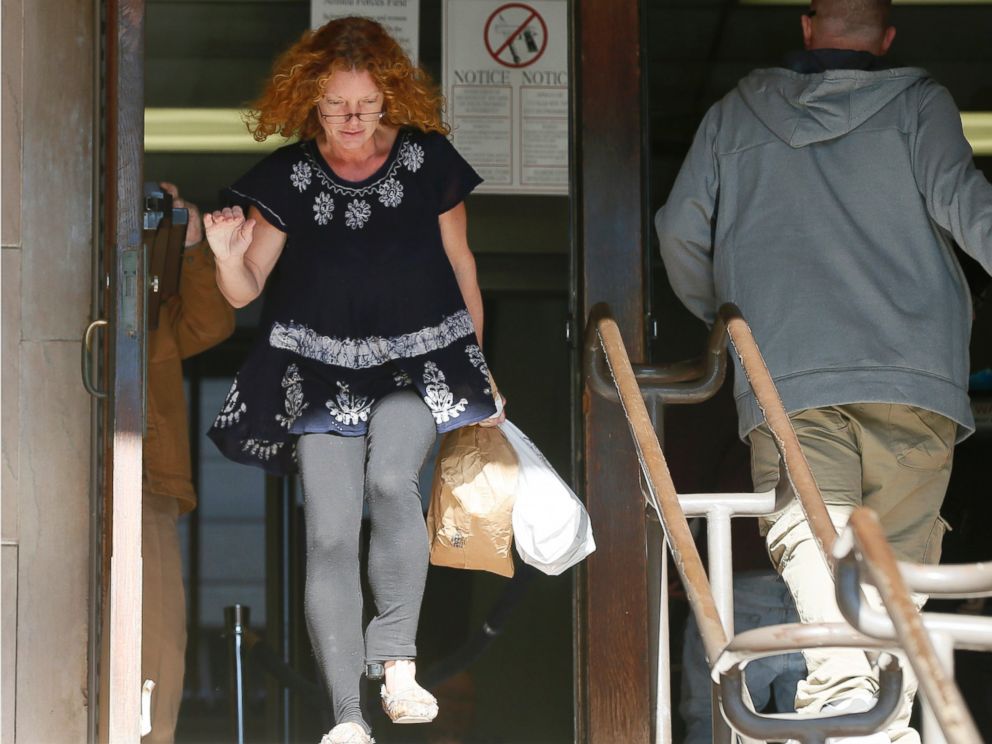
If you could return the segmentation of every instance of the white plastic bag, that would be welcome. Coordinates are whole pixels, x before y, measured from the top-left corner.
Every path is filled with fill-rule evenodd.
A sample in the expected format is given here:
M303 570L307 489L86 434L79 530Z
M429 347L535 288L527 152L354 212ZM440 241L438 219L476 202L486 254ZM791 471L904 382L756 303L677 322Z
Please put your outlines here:
M581 502L555 471L536 447L517 427L507 420L499 426L515 451L519 462L516 496L512 516L515 546L522 560L549 575L558 575L583 559L596 549L588 514Z

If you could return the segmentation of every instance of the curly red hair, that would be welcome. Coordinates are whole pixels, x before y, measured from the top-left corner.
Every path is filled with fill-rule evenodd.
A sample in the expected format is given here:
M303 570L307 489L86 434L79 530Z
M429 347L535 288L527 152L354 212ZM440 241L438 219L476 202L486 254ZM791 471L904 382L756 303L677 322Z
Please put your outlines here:
M321 130L315 106L331 76L337 70L368 70L384 97L384 115L381 121L386 125L414 127L424 132L435 131L447 135L451 130L441 117L444 100L438 88L423 69L413 65L406 53L379 23L361 16L334 19L315 31L308 31L275 61L270 80L262 94L251 106L246 116L246 122L255 139L260 142L276 132L285 137L314 138Z

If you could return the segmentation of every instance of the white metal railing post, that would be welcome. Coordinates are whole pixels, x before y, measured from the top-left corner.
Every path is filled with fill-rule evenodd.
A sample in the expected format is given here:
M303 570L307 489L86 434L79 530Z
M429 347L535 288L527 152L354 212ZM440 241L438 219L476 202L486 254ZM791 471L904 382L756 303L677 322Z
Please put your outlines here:
M707 541L708 571L714 602L728 638L732 638L734 634L734 601L732 557L733 553L731 519L735 516L755 517L772 513L775 503L775 491L757 493L731 493L679 494L679 501L687 516L702 516L707 520ZM722 744L733 744L738 741L753 741L734 732L722 715L717 699L718 688L714 682L712 702L712 727L713 741Z
M923 744L948 744L943 731L925 695L921 695L923 709ZM930 637L937 655L949 678L954 679L954 638L948 634L931 632Z
M660 524L650 511L646 523L648 577L649 581L648 592L650 619L650 662L653 721L653 741L657 744L672 744L672 725L673 709L671 697L669 631L667 556L668 552L667 541Z
M668 607L669 596L668 587L668 544L659 522L660 543L660 575L659 626L658 639L659 649L664 649L663 653L666 663L661 665L662 655L658 656L658 697L657 722L658 739L661 744L669 744L673 741L672 729L673 706L671 697L670 622Z
M734 636L734 614L731 521L732 510L715 498L706 516L707 524L707 548L709 575L715 603L719 612L728 638Z
M714 600L728 639L733 638L734 632L734 609L731 528L731 510L717 501L711 507L706 516L708 569ZM736 744L736 737L732 729L723 718L718 699L719 691L717 683L711 681L711 716L713 740L714 744Z

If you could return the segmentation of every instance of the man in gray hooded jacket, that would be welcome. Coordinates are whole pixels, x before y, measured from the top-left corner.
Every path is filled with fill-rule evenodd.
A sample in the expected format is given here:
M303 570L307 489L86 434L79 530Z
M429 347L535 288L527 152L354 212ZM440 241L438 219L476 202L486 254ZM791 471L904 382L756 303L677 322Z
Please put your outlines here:
M974 166L957 109L948 91L918 68L885 68L880 59L894 40L887 0L815 0L801 21L806 50L791 57L788 67L753 71L706 113L665 206L655 216L662 256L673 288L690 311L711 324L720 303L735 302L751 325L838 529L857 505L875 508L897 555L904 560L938 562L944 526L938 514L949 478L953 445L974 431L967 390L971 303L963 273L953 253L953 240L992 274L992 187ZM789 586L804 622L841 620L829 587L832 580L797 503L764 523L770 556ZM867 708L877 691L877 677L864 652L807 651L808 679L799 686L796 703L799 712L852 711ZM735 395L742 437L750 438L755 489L769 489L778 478L777 454L743 374L737 374ZM854 740L868 742L919 742L908 722L915 681L908 680L905 708L887 732Z

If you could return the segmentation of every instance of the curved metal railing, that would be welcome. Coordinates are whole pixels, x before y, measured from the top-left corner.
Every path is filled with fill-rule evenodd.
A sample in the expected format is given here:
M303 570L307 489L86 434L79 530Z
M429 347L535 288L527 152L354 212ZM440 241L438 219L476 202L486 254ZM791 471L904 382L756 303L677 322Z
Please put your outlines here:
M791 716L759 716L745 703L741 672L749 659L815 646L851 646L868 649L904 648L919 678L924 699L931 702L925 714L926 741L946 738L956 744L974 744L981 740L952 676L954 648L992 649L992 619L919 612L910 591L943 597L992 596L992 563L942 566L897 562L872 511L858 509L840 540L774 384L748 326L735 305L722 306L709 338L706 355L695 361L656 366L630 364L617 326L605 305L597 305L590 314L584 350L588 384L593 391L623 405L644 475L647 501L658 516L697 621L707 656L726 717L743 735L796 738L814 744L831 735L855 735L877 730L895 715L901 672L893 658L881 665L881 692L875 708L862 714L799 720ZM836 576L838 604L853 628L833 624L774 626L739 634L727 642L726 628L732 628L732 600L723 586L724 601L717 602L686 524L685 513L700 514L729 525L729 516L764 508L766 494L727 494L727 504L719 504L722 495L677 495L643 401L681 403L702 401L714 394L726 376L725 338L729 337L779 452L782 477L775 494L778 507L794 495L803 508L816 541ZM861 581L876 585L888 614L871 609L862 592ZM721 566L716 583L728 584L727 566ZM729 546L729 526L716 532Z
M981 744L982 739L953 679L949 663L941 663L934 640L927 631L926 622L914 602L902 572L876 514L868 508L859 507L852 513L845 531L837 543L835 557L838 562L837 598L845 617L856 627L862 627L857 605L861 599L859 570L863 568L870 582L878 591L888 615L876 613L887 621L882 638L897 638L916 674L924 695L943 735L956 744ZM976 634L984 637L984 642L972 647L992 649L992 618L960 618L962 635ZM954 639L952 629L950 646L953 651Z
M625 413L645 482L645 494L651 507L655 510L664 529L676 568L680 575L698 624L707 660L715 659L726 644L727 639L710 587L708 578L678 499L674 485L618 327L607 306L601 304L593 308L588 326L586 350L595 356L595 347L600 349L605 366L612 378L617 397ZM603 365L593 360L586 369L603 369ZM605 382L593 389L605 389Z
M992 563L951 566L935 566L897 561L880 528L875 532L876 544L859 551L869 579L879 591L891 618L871 610L866 602L860 602L859 622L853 623L855 628L875 637L900 642L918 675L927 705L924 728L928 741L936 737L934 719L945 737L962 744L981 741L952 675L953 647L970 642L970 648L992 649L992 621L981 618L963 619L948 615L923 618L913 601L910 592L925 593L938 597L987 596L992 594ZM749 328L735 306L724 306L720 312L746 375L778 448L784 472L806 516L812 532L826 561L837 577L838 594L841 586L836 532L780 399ZM937 652L926 630L927 626L943 635L944 663L939 663ZM871 510L864 510L856 522L855 537L870 530Z
M751 333L736 307L725 305L710 336L708 353L703 364L652 366L631 364L619 330L606 305L599 304L591 310L583 352L588 384L593 391L618 401L624 409L644 479L644 491L649 505L657 514L699 629L707 661L713 669L729 643L716 602L645 404L645 397L664 398L670 394L680 402L706 399L718 389L726 369L723 357L724 333L728 334L741 360L782 457L784 473L795 491L806 493L815 536L827 556L837 538L811 472ZM756 714L744 701L744 686L733 682L746 660L740 658L721 675L742 698L728 705L722 700L724 714L741 714L737 724L745 734L769 738L783 731L811 744L820 744L827 736L871 733L895 715L901 696L895 693L881 696L873 709L859 714L788 720ZM834 637L835 645L879 646L874 640L851 633ZM902 677L894 658L885 668L886 691ZM689 369L703 370L699 380L686 381ZM643 392L638 381L653 381Z
M666 404L681 403L699 403L713 396L723 384L727 370L726 339L726 326L722 318L718 318L711 329L704 355L696 359L660 365L628 364L645 399L662 399ZM601 303L593 307L589 316L583 349L584 365L587 372L586 381L592 391L606 399L620 404L620 396L609 369L608 360L603 351L597 329L601 321L613 320L608 305Z
M807 744L825 744L828 736L861 736L883 730L897 714L902 700L903 673L895 657L887 654L879 662L879 690L876 704L868 711L857 716L815 717L790 715L774 716L756 714L744 701L743 661L721 674L721 708L736 730L746 735L775 740L799 740ZM748 659L804 649L815 645L812 638L804 638L802 633L796 633L792 641L786 633L787 630L803 631L812 628L823 630L831 626L796 625L765 628L741 634L732 641L731 646L739 646L742 650L739 655ZM838 632L827 636L822 646L855 646L861 648L871 648L870 639L859 636L843 625L837 627ZM760 642L758 632L767 634L768 630L782 635L778 643ZM759 654L753 646L761 647L765 650Z

